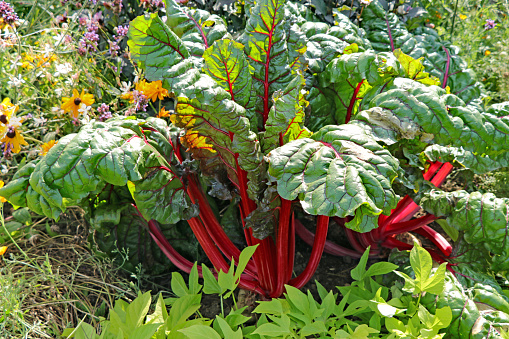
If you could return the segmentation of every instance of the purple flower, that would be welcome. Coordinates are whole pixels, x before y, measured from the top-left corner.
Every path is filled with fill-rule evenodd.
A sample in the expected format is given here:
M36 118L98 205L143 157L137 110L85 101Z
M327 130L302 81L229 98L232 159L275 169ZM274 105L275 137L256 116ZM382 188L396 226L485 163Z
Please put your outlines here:
M135 90L131 93L133 94L133 98L135 105L135 110L138 111L146 111L146 109L148 105L148 99L141 91Z
M117 36L115 36L115 38L117 41L122 39L122 37L126 36L128 32L129 27L128 25L122 26L121 25L117 27L116 26L115 30L117 34Z
M100 113L104 113L108 112L110 108L108 104L102 103L97 109L98 112Z
M485 27L484 25L485 30L490 30L494 28L495 28L496 24L494 20L490 19L487 19L486 22Z
M118 42L114 41L109 41L109 51L111 56L118 56L118 52L120 49L120 45L119 47Z
M0 0L0 18L2 18L4 22L10 25L11 25L20 18L17 15L12 6L8 3L2 0L1 2Z

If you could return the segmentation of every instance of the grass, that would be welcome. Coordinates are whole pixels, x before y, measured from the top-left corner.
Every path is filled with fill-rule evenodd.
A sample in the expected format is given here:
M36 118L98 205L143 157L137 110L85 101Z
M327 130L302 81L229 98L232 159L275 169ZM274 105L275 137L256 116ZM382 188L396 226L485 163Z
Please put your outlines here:
M102 317L106 317L108 308L113 307L114 300L122 297L130 299L135 297L134 286L121 278L111 264L93 255L75 236L63 235L52 237L41 235L34 245L29 240L13 242L4 256L0 260L0 338L55 338L67 327L71 327L83 320L96 326ZM1 218L2 227L6 227L3 218Z
M454 45L460 47L460 55L476 73L479 81L483 83L491 100L490 104L509 100L509 46L507 42L509 38L509 0L460 0L456 1L446 0L431 1L427 0L420 0L425 3L438 32L444 39L452 41ZM486 29L485 24L488 19L495 20L496 26L491 29Z

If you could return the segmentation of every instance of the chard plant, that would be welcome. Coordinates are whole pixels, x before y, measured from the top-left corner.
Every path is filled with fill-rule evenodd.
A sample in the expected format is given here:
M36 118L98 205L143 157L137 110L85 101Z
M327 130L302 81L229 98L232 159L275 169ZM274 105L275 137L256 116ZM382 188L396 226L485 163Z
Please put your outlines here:
M430 75L425 63L433 58L433 48L415 60L404 41L417 40L400 25L392 14L385 14L385 27L369 26L368 34L336 10L336 26L314 21L308 7L282 0L245 3L246 28L232 36L221 18L205 11L187 9L167 0L164 20L156 13L141 15L130 23L128 44L132 58L148 81L161 81L176 102L170 125L162 119L115 118L104 122L93 121L75 134L67 135L42 158L23 166L0 194L16 206L27 206L35 212L57 219L71 204L84 207L95 224L118 223L127 218L137 218L166 256L179 268L189 273L193 265L172 247L160 225L188 224L216 271L229 272L228 260L239 263L240 250L224 230L224 218L237 219L248 246L258 246L238 280L239 286L267 297L280 297L288 285L301 289L314 274L324 250L332 253L360 257L369 246L371 255L379 255L382 247L409 249L413 246L394 239L395 234L412 231L430 239L437 247L428 251L437 262L446 263L450 271L462 271L452 267L473 253L468 248L481 242L486 250L476 260L485 260L484 271L508 266L501 256L509 254L506 239L505 201L474 193L438 194L434 193L455 165L480 173L507 165L509 144L508 105L497 105L484 112L477 97L466 102L452 92L451 60L448 56L442 78ZM307 267L297 275L293 276L296 233L313 246ZM346 230L352 250L326 241L330 217ZM441 216L448 217L442 224L460 246L453 249L451 243L427 225ZM294 214L297 207L316 218L315 233L308 231ZM214 207L215 199L229 201L230 206L221 219ZM381 21L382 7L374 1L365 11L365 16L374 15ZM422 198L426 209L432 213L412 220ZM474 199L481 208L465 214ZM376 51L386 39L390 51ZM439 40L421 38L426 43L440 45ZM489 242L493 233L501 243ZM453 53L444 47L446 55Z

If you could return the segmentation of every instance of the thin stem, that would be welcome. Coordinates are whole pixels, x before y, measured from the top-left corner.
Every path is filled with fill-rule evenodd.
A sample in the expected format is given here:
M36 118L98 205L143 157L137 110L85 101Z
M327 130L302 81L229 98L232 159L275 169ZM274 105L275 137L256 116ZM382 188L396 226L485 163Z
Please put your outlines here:
M326 241L324 247L324 252L332 255L341 256L350 256L356 258L360 258L361 254L353 250L345 248L339 245L333 243L329 241ZM306 228L299 220L295 220L296 233L305 243L311 246L313 245L315 237L314 233Z
M352 97L350 101L349 106L347 110L347 114L345 120L345 124L346 124L350 121L352 114L353 108L354 108L358 93L364 81L364 79L358 83L358 84L355 89Z
M290 280L289 284L299 289L303 287L311 278L314 274L317 268L323 253L324 248L326 240L329 222L329 217L327 216L319 215L317 218L317 229L310 258L306 267L302 273L294 279Z
M279 297L283 293L284 285L286 282L288 266L288 255L289 247L288 240L289 227L291 212L291 201L281 198L281 207L279 217L279 225L276 233L276 238L277 244L276 248L277 252L277 273L276 288L270 293L271 297Z
M410 232L415 230L423 226L428 224L437 219L434 215L429 214L419 218L397 223L393 223L388 226L382 234L382 238L383 238L397 234L406 232Z
M458 0L456 0L455 7L453 15L453 19L451 29L450 36L450 40L452 44L453 41L453 35L455 23L456 16L457 14L458 4Z
M292 213L291 221L290 225L290 229L288 233L289 239L288 265L286 281L291 281L294 266L295 254L295 243L296 225L296 221L294 213Z

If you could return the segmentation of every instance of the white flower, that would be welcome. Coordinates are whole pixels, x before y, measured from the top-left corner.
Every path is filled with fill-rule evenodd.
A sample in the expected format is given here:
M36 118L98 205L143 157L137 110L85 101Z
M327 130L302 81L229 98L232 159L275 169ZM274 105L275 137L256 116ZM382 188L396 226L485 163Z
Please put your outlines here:
M56 64L56 71L54 74L55 77L57 77L61 75L65 75L71 72L72 72L72 66L68 61L67 63L61 64Z
M44 52L43 50L44 56L45 58L49 58L53 53L54 49L52 48L50 44L46 43L44 47Z
M35 127L40 127L44 125L46 121L48 120L43 117L39 118L35 117L33 119L33 123Z
M360 0L360 4L366 6L367 6L374 0Z
M51 108L51 111L55 114L64 114L64 110L57 106L55 106Z
M85 116L87 116L91 109L91 106L88 106L83 103L81 103L78 110L80 112Z
M64 91L64 89L60 87L56 88L54 89L56 90L54 90L57 95L60 96L61 96L63 91Z
M125 83L127 82L122 81L121 84L120 91L121 89L122 94L128 94L126 93L130 92L131 84L132 86L131 82Z
M11 116L9 120L9 125L13 127L13 128L17 128L20 127L23 121L23 118L18 117L14 116Z
M66 35L66 33L64 32L60 34L56 34L53 38L55 41L54 45L57 46L61 43L65 41L64 40Z
M11 77L10 75L10 81L6 82L11 86L18 87L22 84L26 82L23 80L21 75L18 75L18 77Z

